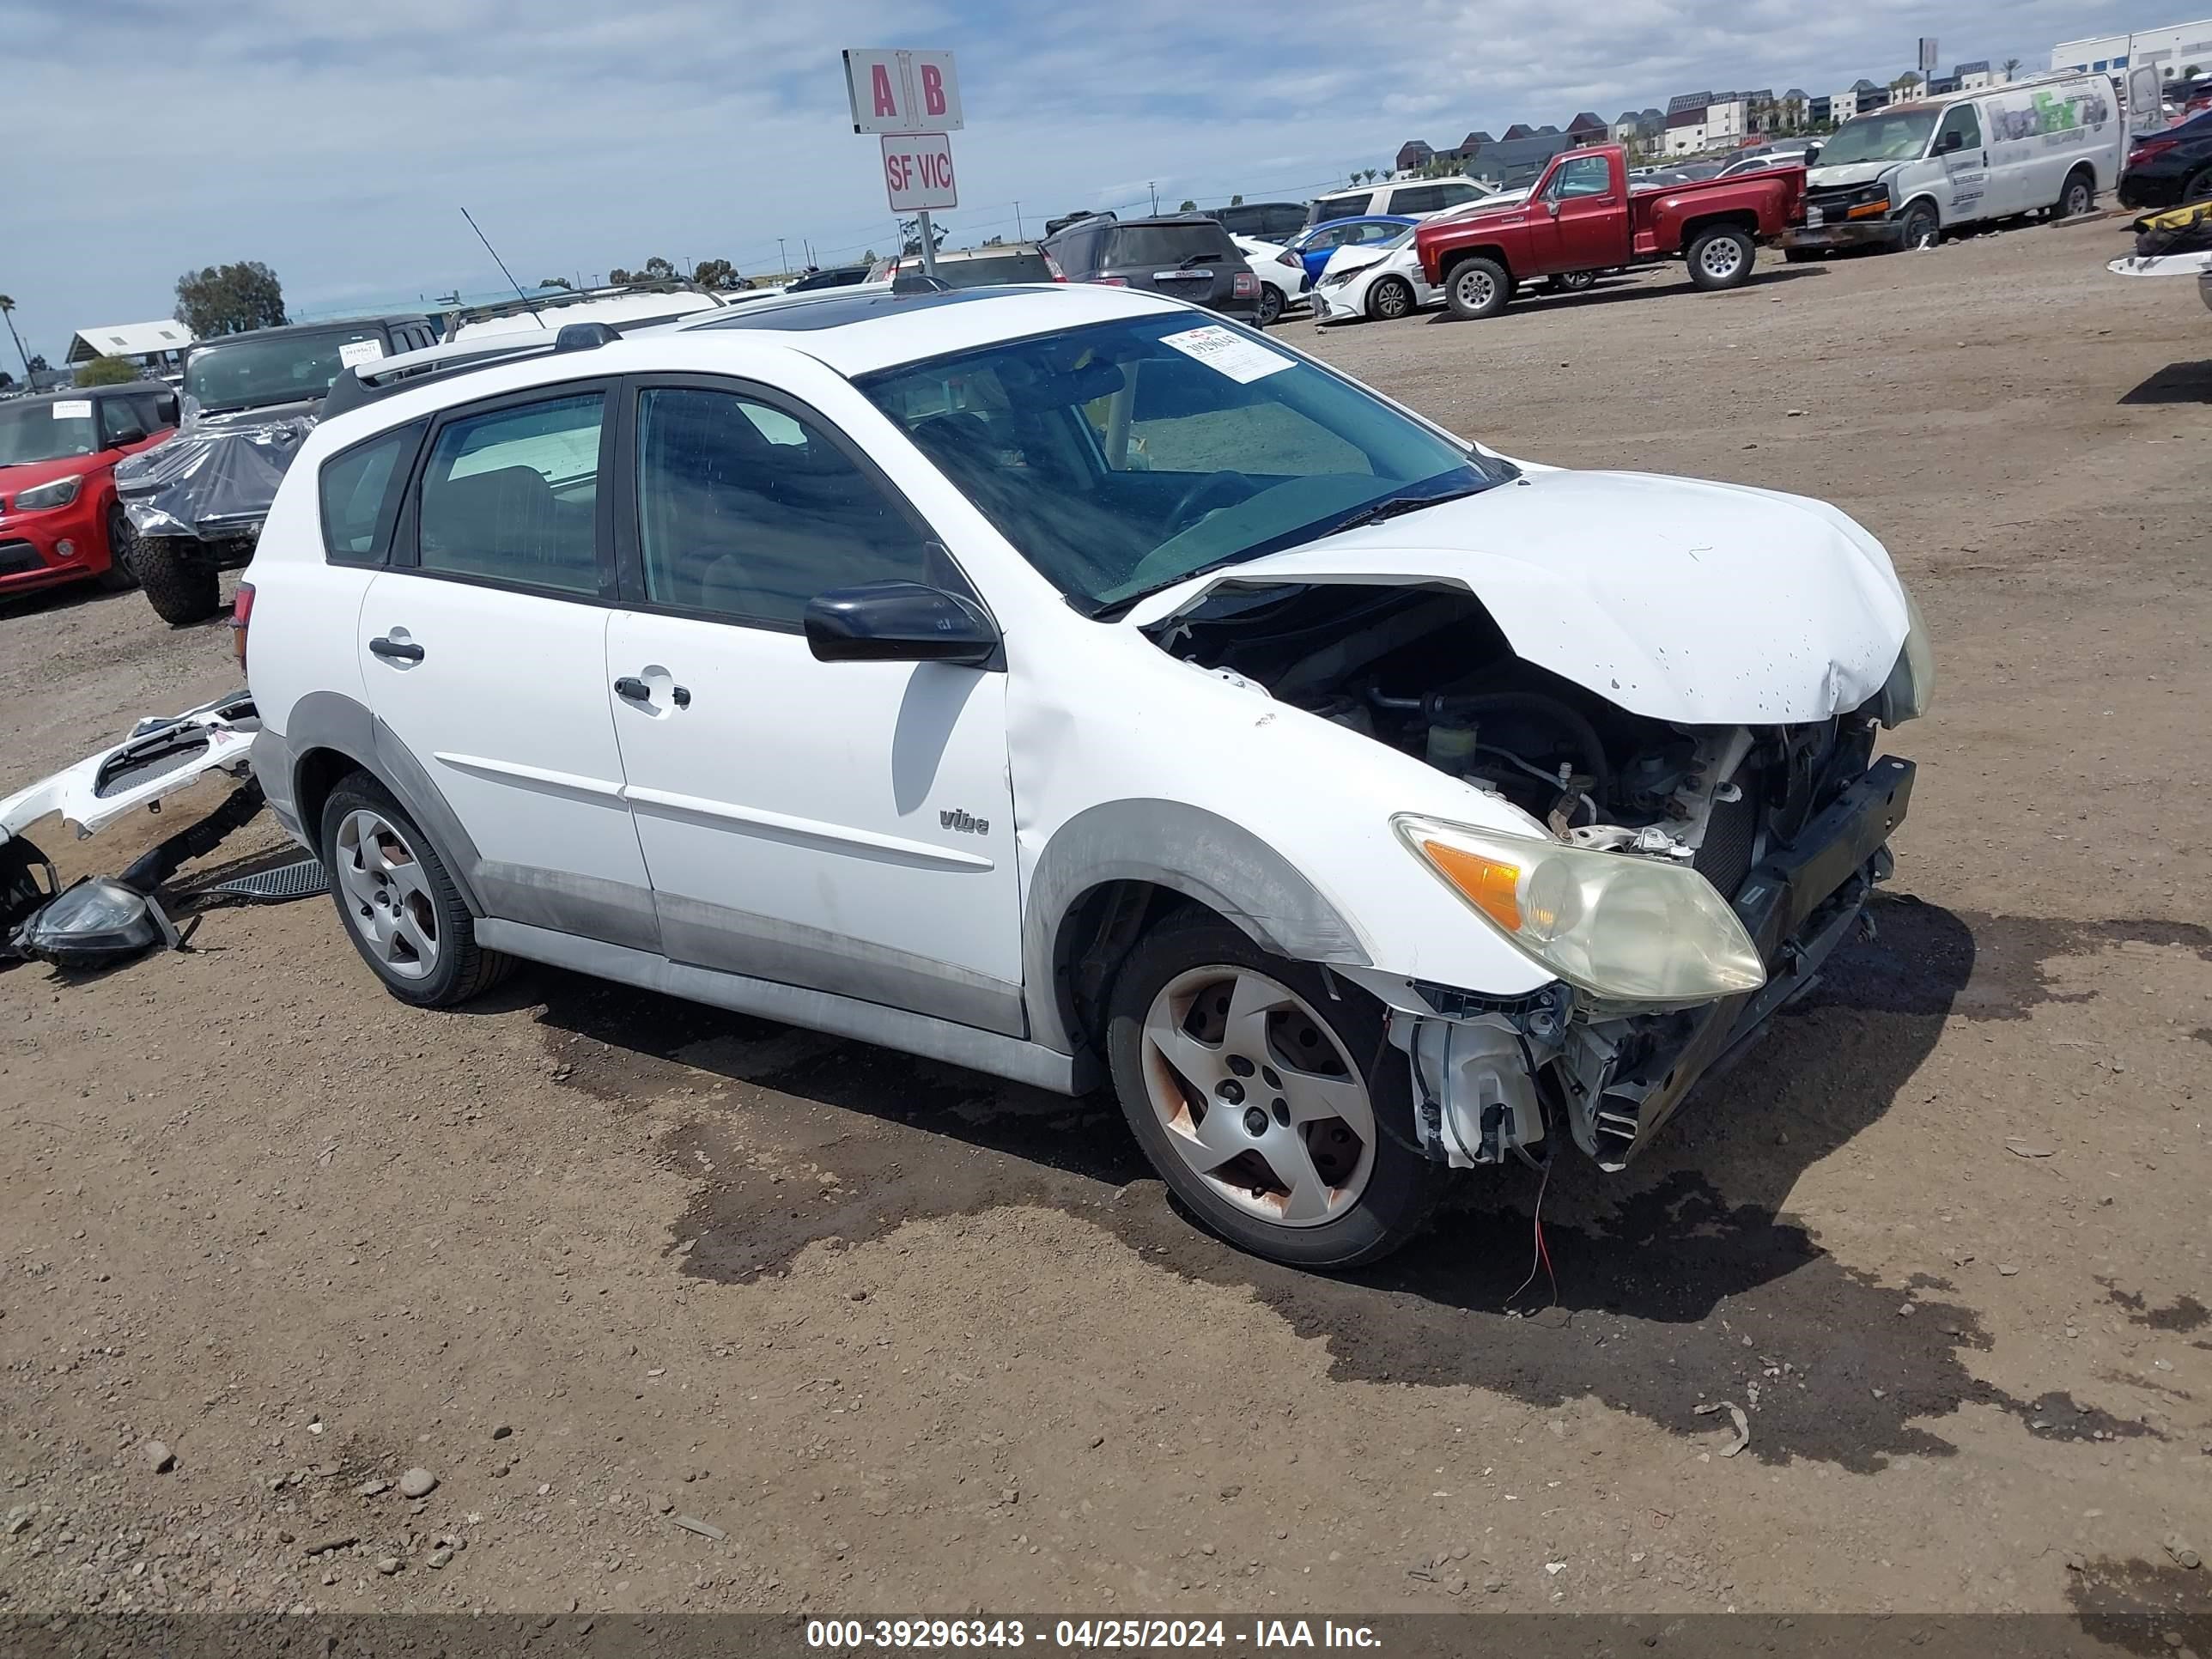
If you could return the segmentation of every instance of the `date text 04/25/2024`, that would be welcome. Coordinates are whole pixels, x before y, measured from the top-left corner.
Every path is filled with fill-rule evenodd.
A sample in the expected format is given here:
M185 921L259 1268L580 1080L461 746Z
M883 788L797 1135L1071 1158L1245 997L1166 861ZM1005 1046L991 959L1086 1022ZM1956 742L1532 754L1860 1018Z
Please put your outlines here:
M1382 1645L1379 1637L1367 1625L1298 1619L1254 1620L1246 1624L1217 1619L1179 1620L1122 1617L1030 1621L1004 1619L809 1620L805 1629L808 1648L848 1650L929 1650L1048 1646L1061 1650L1102 1650L1243 1648L1254 1650L1327 1648L1376 1650Z

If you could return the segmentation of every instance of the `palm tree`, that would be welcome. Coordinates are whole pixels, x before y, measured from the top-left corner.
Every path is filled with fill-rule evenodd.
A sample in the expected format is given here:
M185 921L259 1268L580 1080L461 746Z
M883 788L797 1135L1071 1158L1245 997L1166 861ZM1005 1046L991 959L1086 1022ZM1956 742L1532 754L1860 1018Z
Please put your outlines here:
M2005 79L2008 83L2011 82L2021 64L2021 60L2016 58L2008 58L2003 61L2002 69Z
M10 336L15 345L19 358L24 364L27 379L31 373L28 358L14 328L12 317L15 303L10 296L0 293L0 319L5 319Z
M1920 83L1920 78L1917 71L1908 70L1902 73L1889 84L1889 88L1893 94L1908 99L1917 91Z

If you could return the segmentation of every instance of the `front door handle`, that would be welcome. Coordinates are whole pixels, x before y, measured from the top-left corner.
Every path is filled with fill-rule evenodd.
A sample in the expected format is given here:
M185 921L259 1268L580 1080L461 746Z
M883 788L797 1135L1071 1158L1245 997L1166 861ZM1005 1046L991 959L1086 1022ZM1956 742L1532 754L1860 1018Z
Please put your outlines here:
M635 677L623 677L613 681L613 690L617 696L629 701L649 702L651 697L650 689L643 680Z
M386 636L378 636L368 641L368 647L372 653L385 660L418 663L423 660L426 653L422 646L410 641L396 641Z

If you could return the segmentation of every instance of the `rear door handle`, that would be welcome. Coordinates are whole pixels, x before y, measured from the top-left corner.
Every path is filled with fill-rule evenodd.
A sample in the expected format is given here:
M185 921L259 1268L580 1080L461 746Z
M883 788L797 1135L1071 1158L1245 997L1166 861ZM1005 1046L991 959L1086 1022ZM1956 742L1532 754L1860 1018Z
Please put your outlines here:
M368 647L372 653L388 661L422 662L426 653L422 646L410 641L397 641L383 636L378 636L368 641Z

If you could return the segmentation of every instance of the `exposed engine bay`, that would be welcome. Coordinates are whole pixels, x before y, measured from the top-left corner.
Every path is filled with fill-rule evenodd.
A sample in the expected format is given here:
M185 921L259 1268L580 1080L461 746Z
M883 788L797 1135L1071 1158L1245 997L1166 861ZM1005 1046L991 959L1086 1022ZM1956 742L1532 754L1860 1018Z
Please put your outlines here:
M1590 849L1691 866L1736 910L1766 959L1769 984L1749 996L1679 1009L1610 1006L1563 981L1510 1002L1437 985L1416 988L1430 1012L1393 1017L1392 1038L1408 1054L1425 1150L1453 1165L1542 1159L1548 1127L1561 1127L1606 1169L1620 1169L1697 1080L1778 1006L1810 988L1820 961L1861 918L1870 883L1889 869L1881 842L1838 862L1834 826L1856 814L1869 784L1890 788L1900 817L1911 768L1893 761L1869 770L1878 727L1871 707L1796 726L1686 726L1628 713L1594 690L1519 658L1474 594L1461 587L1316 583L1220 587L1150 633L1172 656L1261 685L1274 697L1409 754L1519 808L1562 842ZM1807 915L1775 916L1775 882L1753 879L1764 869L1788 872L1802 836L1838 883Z

